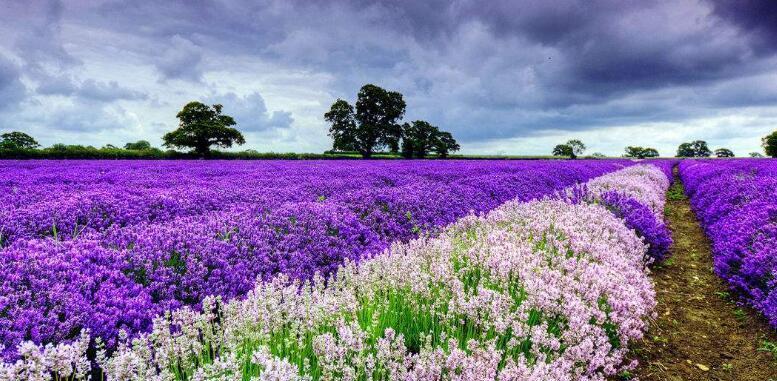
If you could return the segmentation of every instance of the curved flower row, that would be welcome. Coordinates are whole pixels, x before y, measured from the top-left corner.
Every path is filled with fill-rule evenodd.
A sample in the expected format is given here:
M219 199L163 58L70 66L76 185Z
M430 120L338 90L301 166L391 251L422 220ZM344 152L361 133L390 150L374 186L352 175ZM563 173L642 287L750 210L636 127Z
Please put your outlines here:
M738 159L734 160L719 160L685 161L680 164L680 174L694 210L712 243L715 272L728 282L730 286L753 306L764 314L773 327L777 328L777 160Z
M374 161L160 162L0 162L0 225L0 278L0 344L7 348L0 352L6 359L15 359L15 348L20 342L57 343L75 339L82 328L103 339L108 349L115 348L120 329L133 335L151 330L152 317L182 306L198 307L204 297L215 294L227 300L244 295L253 288L257 278L268 279L281 272L294 279L309 279L317 272L327 275L347 260L354 261L385 250L392 242L409 240L423 233L430 233L470 213L483 213L515 197L525 202L631 164L623 160L594 161Z
M484 216L467 216L442 231L439 235L393 244L389 250L358 263L349 261L327 280L318 276L312 283L292 280L284 274L257 284L244 298L225 301L218 297L206 297L199 312L186 306L156 318L152 332L123 343L109 356L98 350L97 362L109 380L202 380L209 379L304 380L363 379L386 380L602 380L634 365L625 362L629 342L640 339L655 306L654 292L645 265L646 244L602 203L570 203L566 200L548 199L523 203L510 201ZM23 358L0 369L0 381L23 375L38 375L45 380L50 371L79 380L86 374L86 337L73 343L41 348L27 342L19 348ZM651 182L653 169L630 170L628 178ZM622 194L642 194L627 186Z
M670 184L668 179L664 173L656 167L651 165L638 165L627 168L592 179L586 183L590 192L598 195L602 195L613 191L634 199L640 203L649 207L653 214L663 220L663 216L665 203L665 194Z
M573 203L585 202L598 203L606 207L619 218L623 219L626 226L632 230L649 245L646 262L663 261L669 254L670 248L673 242L670 232L664 221L663 212L665 204L665 195L671 183L666 173L671 174L671 161L660 161L659 166L649 165L637 165L595 178L583 185L570 188L563 193L562 197Z

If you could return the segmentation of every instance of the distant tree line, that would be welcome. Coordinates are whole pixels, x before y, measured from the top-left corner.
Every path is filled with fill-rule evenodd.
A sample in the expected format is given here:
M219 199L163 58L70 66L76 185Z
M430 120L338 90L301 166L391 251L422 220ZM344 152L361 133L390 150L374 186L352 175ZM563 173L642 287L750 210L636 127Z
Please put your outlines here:
M227 148L245 143L245 139L241 132L235 128L237 124L234 118L223 113L223 106L219 104L209 105L196 101L187 103L176 116L179 120L178 128L162 136L164 151L145 140L125 143L123 148L108 144L100 148L90 146L57 144L44 148L31 136L23 132L15 131L0 134L0 158L128 158L203 158L248 159L283 158L287 159L372 157L391 158L425 158L433 155L442 158L448 157L452 152L460 150L460 146L451 134L424 120L400 123L405 114L406 104L401 94L367 83L358 92L355 107L341 99L336 100L323 118L330 124L329 135L333 140L333 150L323 154L261 153L251 150L236 152L213 151L212 147ZM676 157L715 157L723 158L736 157L733 151L722 147L712 151L703 139L683 143L678 146ZM573 139L553 147L552 155L557 157L578 158L587 150L586 145L580 139ZM643 159L658 157L659 153L655 148L638 146L626 146L623 157ZM762 138L762 146L767 156L777 158L777 130ZM749 157L764 157L760 152L750 152ZM598 152L587 157L596 158L605 157ZM188 152L179 152L174 149L188 149Z
M56 144L42 149L36 140L23 132L11 132L3 134L0 143L0 157L11 158L185 158L193 157L212 158L289 158L306 157L327 158L354 157L348 151L353 151L366 158L378 155L383 158L387 157L382 150L388 150L390 157L423 158L433 155L444 158L461 148L450 133L442 130L426 121L421 120L400 124L405 112L406 105L401 94L367 84L360 89L355 108L339 98L324 116L331 125L329 134L334 140L333 151L322 155L300 154L264 154L250 150L237 153L213 151L213 148L228 148L246 143L243 134L235 127L237 123L234 118L223 113L222 104L207 105L196 101L187 103L176 116L179 121L178 128L165 134L162 139L166 152L153 146L146 140L126 143L122 148L109 144L101 148L89 146ZM183 154L175 149L189 150Z
M708 146L707 141L699 140L686 142L679 145L675 156L682 158L704 158L714 156L720 158L730 158L735 157L734 152L727 148L719 148L713 151ZM583 154L586 149L586 145L579 140L574 139L555 146L552 152L553 156L564 157L574 159ZM655 148L638 146L627 146L622 157L642 159L660 157L659 153ZM777 130L762 139L762 145L767 156L777 158ZM748 156L756 158L765 156L758 152L751 152ZM598 153L594 153L588 157L596 158L605 156Z
M735 157L735 154L729 148L719 148L714 151L710 150L706 142L702 140L697 140L680 144L677 151L676 157L699 157L701 158L713 156L720 158L728 158Z
M655 148L636 146L627 146L625 149L625 157L642 159L659 157L659 152Z
M399 124L406 112L406 104L401 93L387 90L372 84L366 84L359 90L354 107L345 100L337 99L324 115L324 119L330 124L329 135L333 140L333 151L347 152L351 151L358 152L363 158L370 158L377 152L384 150L395 154L401 150L401 155L406 158L424 158L433 153L439 157L446 157L452 152L457 151L461 148L451 134L442 130L426 121L418 120L409 123Z
M142 150L128 149L109 144L101 147L78 145L55 144L49 147L30 149L10 149L0 148L0 159L136 159L150 160L159 159L200 159L204 157L194 152L184 152L172 150L164 150L154 147ZM247 160L280 159L298 160L309 159L352 159L359 156L344 154L320 153L292 153L258 152L250 149L234 152L211 150L209 158L224 160ZM390 159L399 158L398 156L384 157Z

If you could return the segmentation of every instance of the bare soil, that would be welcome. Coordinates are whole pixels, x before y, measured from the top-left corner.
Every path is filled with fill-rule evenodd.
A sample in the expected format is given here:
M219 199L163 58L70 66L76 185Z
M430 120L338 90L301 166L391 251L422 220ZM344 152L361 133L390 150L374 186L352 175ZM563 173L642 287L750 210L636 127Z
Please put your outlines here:
M673 234L674 244L670 260L654 269L653 277L657 293L657 319L653 321L643 341L635 345L632 352L641 364L631 375L645 381L689 381L702 380L777 381L777 355L760 349L765 341L777 342L777 335L755 311L738 305L722 280L714 274L710 244L682 192L682 182L675 176L675 184L668 194L666 218Z

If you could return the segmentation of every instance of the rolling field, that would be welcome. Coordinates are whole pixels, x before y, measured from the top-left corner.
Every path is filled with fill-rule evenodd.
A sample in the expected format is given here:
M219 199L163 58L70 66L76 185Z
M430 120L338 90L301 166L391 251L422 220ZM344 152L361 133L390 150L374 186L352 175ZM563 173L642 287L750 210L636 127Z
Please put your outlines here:
M674 239L663 216L675 161L451 161L106 162L8 161L0 163L0 289L0 337L4 349L0 380L30 379L187 380L441 380L602 380L626 376L637 366L629 349L643 341L663 302L657 296L650 269L670 261ZM755 242L737 263L747 263L749 256L769 257L770 221L770 205L761 214L743 211L769 202L774 196L756 193L734 201L725 198L727 187L704 188L704 181L722 169L734 184L771 181L771 161L680 162L679 170L693 205L714 244L716 271L769 318L773 286L768 261L751 261L749 266L732 266L730 256L716 240L715 218L705 215L708 209L725 218L722 208L752 215L748 242Z
M468 214L485 212L511 199L531 200L625 166L627 161L582 162L564 166L553 162L428 162L424 163L339 161L271 162L85 162L2 162L0 227L2 282L6 298L0 308L0 336L7 357L23 339L44 343L73 339L83 327L103 338L110 349L114 348L121 328L131 333L149 331L153 316L186 305L198 306L207 295L218 295L228 299L246 294L258 279L268 279L280 272L296 279L310 279L317 271L326 276L346 260L354 261L381 251L395 241L405 241L451 223Z

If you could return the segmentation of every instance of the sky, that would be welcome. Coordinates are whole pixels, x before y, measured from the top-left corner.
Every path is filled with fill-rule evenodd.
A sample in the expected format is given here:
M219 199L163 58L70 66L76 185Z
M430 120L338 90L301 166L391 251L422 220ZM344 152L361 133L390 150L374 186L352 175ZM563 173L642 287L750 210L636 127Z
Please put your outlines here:
M760 138L777 129L777 2L745 0L600 1L596 0L479 1L397 0L392 1L200 0L68 1L0 0L0 132L16 130L31 134L44 146L59 143L100 146L144 139L160 147L162 134L177 128L176 114L189 100L224 104L224 112L235 117L248 142L238 149L281 152L320 152L332 147L323 115L338 97L353 102L360 87L368 82L403 94L408 105L404 121L422 119L453 133L465 154L549 154L554 145L574 138L584 140L589 152L620 155L626 145L651 146L670 157L682 141L705 139L712 149L726 147L743 156L760 149Z

